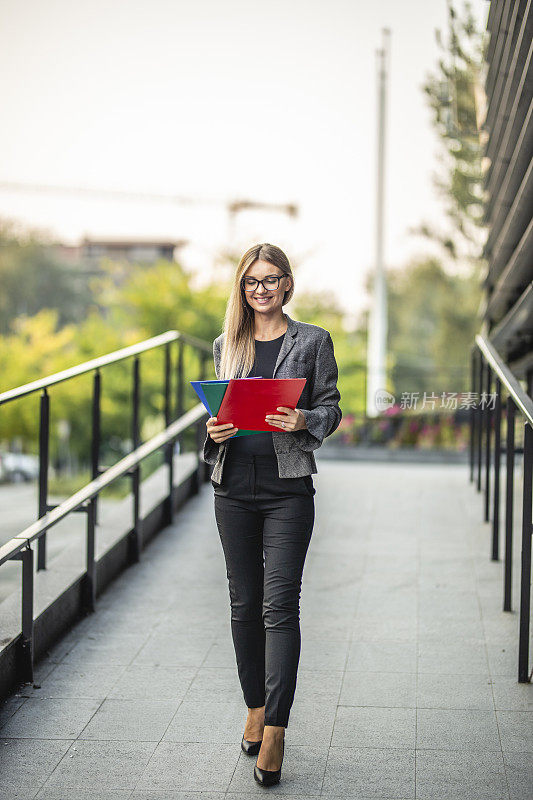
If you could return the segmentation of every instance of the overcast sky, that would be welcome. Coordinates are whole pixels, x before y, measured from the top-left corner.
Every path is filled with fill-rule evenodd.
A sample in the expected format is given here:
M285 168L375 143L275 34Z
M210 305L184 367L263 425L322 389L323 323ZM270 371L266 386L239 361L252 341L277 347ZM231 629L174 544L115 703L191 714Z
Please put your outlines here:
M431 182L437 165L438 144L421 86L427 72L434 69L440 54L433 31L447 28L446 0L131 0L0 0L0 89L3 111L0 129L0 180L176 194L207 201L192 205L22 194L0 190L0 214L46 228L69 243L83 236L159 236L191 241L183 253L185 264L198 270L200 280L211 275L217 249L230 245L239 252L262 240L280 245L297 264L296 288L332 289L345 311L355 313L364 306L363 278L374 257L377 99L375 50L381 45L383 26L391 28L391 50L387 105L385 251L387 266L399 266L411 256L429 251L429 245L407 231L424 220L442 221L442 207ZM300 212L296 221L277 211L240 213L232 232L224 202L238 198L281 204L296 202ZM484 29L489 6L488 0L473 0L473 9Z

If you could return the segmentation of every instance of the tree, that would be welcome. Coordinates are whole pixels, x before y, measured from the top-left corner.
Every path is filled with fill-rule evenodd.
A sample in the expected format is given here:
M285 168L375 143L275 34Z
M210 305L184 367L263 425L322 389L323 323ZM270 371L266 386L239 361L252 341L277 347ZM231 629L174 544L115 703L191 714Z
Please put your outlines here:
M479 302L479 285L475 275L453 275L446 271L439 260L433 257L425 257L414 260L402 269L389 271L389 351L392 357L391 374L395 394L399 397L402 392L433 392L460 392L469 390L469 348L477 329L477 309Z
M434 175L434 184L446 203L446 213L450 225L448 231L438 231L427 222L412 230L440 243L446 254L454 260L468 260L470 267L479 273L479 258L485 234L484 225L484 207L485 203L483 158L486 136L482 126L485 112L485 98L482 86L486 40L484 32L477 29L470 2L465 2L460 15L450 1L448 5L449 35L446 43L440 30L435 31L437 42L442 52L437 71L429 74L422 87L433 113L433 121L442 145L442 175Z
M121 267L110 262L105 265L103 277L95 279L92 289L105 310L106 316L118 327L134 327L142 330L146 337L172 329L177 329L210 342L219 334L229 286L216 284L197 290L193 285L194 275L186 270L180 263L161 260L152 265L130 265L127 274L117 281L114 272Z
M13 321L22 316L31 317L46 308L57 310L59 324L64 325L77 320L84 316L93 299L88 294L83 275L54 256L49 242L41 235L33 231L18 232L13 223L0 220L0 333L8 333Z
M344 420L354 413L363 414L365 406L365 373L366 369L365 358L366 346L365 337L358 332L346 332L343 325L344 315L333 293L298 292L294 300L294 317L325 328L331 333L334 342L335 356L339 370L338 386L341 396L340 403ZM342 427L346 424L341 422Z

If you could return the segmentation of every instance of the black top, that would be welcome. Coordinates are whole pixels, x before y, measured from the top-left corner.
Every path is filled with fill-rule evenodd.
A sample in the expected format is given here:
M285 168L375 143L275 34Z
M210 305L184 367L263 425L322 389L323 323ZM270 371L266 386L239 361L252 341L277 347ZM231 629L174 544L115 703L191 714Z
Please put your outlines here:
M285 334L273 340L263 341L255 339L255 360L252 368L246 377L254 377L273 378L274 368ZM228 441L228 454L246 454L269 455L276 456L272 438L272 433L268 431L262 431L257 433L243 436L233 436Z

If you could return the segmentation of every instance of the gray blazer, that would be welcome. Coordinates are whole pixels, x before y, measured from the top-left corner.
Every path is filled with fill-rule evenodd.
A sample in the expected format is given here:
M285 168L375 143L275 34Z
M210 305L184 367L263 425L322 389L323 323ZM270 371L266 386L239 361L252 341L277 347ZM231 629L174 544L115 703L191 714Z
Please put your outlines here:
M273 378L292 378L303 377L308 378L296 407L301 409L306 421L307 428L296 431L285 431L272 427L273 446L277 457L280 478L293 478L318 473L313 451L320 447L324 439L336 430L342 418L342 413L339 406L340 394L337 388L338 369L334 354L333 342L330 333L320 326L295 320L285 313L288 325L274 368ZM211 479L216 484L221 484L225 459L230 439L217 445L208 434L204 442L203 459L214 466ZM213 341L215 373L218 379L224 333Z

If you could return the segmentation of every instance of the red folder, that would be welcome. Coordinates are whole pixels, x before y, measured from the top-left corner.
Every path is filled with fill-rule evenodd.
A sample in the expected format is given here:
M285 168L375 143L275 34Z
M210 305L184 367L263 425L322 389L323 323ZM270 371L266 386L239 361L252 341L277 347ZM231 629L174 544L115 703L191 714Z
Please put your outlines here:
M277 411L278 405L295 409L304 387L307 378L271 379L264 378L256 380L242 379L229 379L221 405L216 415L218 424L231 423L240 429L272 432L279 428L265 421L265 415L270 414L284 415L283 411Z

